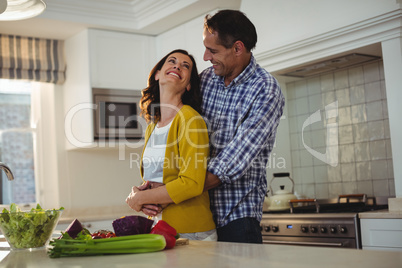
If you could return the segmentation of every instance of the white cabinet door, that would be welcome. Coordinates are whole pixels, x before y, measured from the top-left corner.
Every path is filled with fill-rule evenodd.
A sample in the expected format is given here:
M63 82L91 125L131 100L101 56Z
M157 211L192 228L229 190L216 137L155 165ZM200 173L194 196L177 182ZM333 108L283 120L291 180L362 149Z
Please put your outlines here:
M123 89L135 89L140 90L146 87L148 75L154 65L153 61L154 57L154 37L142 35L109 31L98 30L90 29L89 34L90 68L91 82L92 87Z
M361 223L362 245L363 249L371 249L394 250L402 251L402 219L361 219Z

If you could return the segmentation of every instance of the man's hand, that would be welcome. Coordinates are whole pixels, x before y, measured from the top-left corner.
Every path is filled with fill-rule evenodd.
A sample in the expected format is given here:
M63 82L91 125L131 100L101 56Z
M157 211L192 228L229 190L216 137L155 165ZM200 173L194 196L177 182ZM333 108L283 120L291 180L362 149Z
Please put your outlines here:
M207 191L214 188L219 186L221 183L220 179L215 175L207 171L205 181L204 187L204 191Z

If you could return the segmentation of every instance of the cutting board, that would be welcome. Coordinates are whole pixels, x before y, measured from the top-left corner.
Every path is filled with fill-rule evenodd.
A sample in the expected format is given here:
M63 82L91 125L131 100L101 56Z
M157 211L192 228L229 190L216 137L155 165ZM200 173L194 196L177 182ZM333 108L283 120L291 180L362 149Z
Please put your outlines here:
M180 238L176 240L176 246L183 245L188 245L189 243L189 239L187 238Z

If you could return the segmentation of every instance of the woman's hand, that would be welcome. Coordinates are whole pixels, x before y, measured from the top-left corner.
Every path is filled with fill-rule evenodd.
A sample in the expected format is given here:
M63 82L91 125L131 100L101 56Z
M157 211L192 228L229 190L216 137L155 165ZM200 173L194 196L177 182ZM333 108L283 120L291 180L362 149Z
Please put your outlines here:
M149 204L143 204L139 201L140 199L139 192L151 189L157 188L164 185L163 183L159 183L155 182L145 181L142 185L137 187L135 185L132 189L132 191L126 199L126 203L134 210L138 212L141 211L146 215L149 216L155 216L163 210L163 208L167 207L167 205Z
M139 187L134 186L131 192L126 199L126 203L134 210L138 212L139 212L142 210L143 204L141 204L140 199L140 195L141 189L140 191Z

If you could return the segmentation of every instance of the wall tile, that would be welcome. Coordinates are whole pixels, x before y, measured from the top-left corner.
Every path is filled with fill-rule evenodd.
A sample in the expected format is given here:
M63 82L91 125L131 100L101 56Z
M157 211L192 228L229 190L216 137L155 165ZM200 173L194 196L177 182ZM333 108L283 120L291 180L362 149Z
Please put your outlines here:
M371 141L383 139L385 138L385 131L384 124L384 120L380 120L378 121L374 121L368 122L368 130L369 140Z
M370 151L371 159L374 160L378 160L385 159L387 158L386 153L386 147L385 140L376 140L378 141L374 141L370 142Z
M289 117L294 116L298 115L297 114L296 106L295 102L297 102L293 99L294 100L288 100L286 104L287 112L288 110L288 115Z
M309 113L311 114L323 108L322 105L322 99L321 94L313 94L315 95L310 95L308 98L309 109Z
M341 168L341 174L342 180L343 182L356 181L356 165L353 161L352 163L342 163L340 164Z
M371 157L370 156L369 142L362 142L360 143L355 144L355 155L356 161L360 162L361 161L369 161Z
M331 72L330 74L321 75L320 77L321 83L321 91L323 92L330 91L334 90L334 76Z
M364 75L362 66L357 66L359 67L354 67L349 69L349 85L351 86L355 86L364 84Z
M340 182L342 180L341 175L341 169L340 165L333 167L328 165L327 167L328 179L329 182Z
M294 100L296 97L295 87L295 83L293 82L289 83L287 83L286 86L286 91L288 100Z
M373 196L373 183L370 179L370 181L363 181L357 182L357 192L359 193L363 193L368 195L369 196Z
M382 101L375 101L366 104L367 119L368 121L372 121L384 119L383 112Z
M305 114L309 114L309 108L308 97L303 97L295 100L296 102L296 110L298 115Z
M340 126L349 125L352 123L351 116L351 108L349 107L340 107L338 111L339 121L338 121Z
M357 85L359 86L354 86L350 88L350 101L351 105L365 103L365 92L364 85Z
M311 133L311 137L312 145L313 148L325 147L326 145L326 136L325 129L321 129L317 130L313 130Z
M320 199L328 199L329 197L329 187L327 183L316 183L315 186L315 198Z
M387 161L385 160L374 160L376 161L371 161L372 170L371 168L372 174L372 179L375 180L388 179L388 168Z
M351 106L351 122L354 124L365 122L367 121L367 115L366 108L366 104L357 104L359 105L355 105Z
M358 123L360 124L356 124L352 125L354 135L354 139L356 143L367 141L369 140L368 127L367 123Z
M348 88L349 86L349 79L347 70L342 70L334 73L335 89L339 89Z
M380 80L380 76L379 63L377 62L373 62L375 63L371 63L363 65L364 78L364 82L367 83L369 83L374 81L378 81Z
M348 144L350 145L341 145L339 146L340 158L340 162L343 163L355 163L354 146L353 144Z
M301 167L301 181L304 183L302 184L309 183L314 183L314 174L313 169L310 165L310 167Z
M295 85L295 94L296 98L299 98L308 96L308 93L307 84L306 80L298 80L300 81L296 81L294 85Z
M356 193L358 188L357 185L359 183L355 182L351 181L352 182L343 182L342 185L342 194L352 194Z
M340 145L349 144L353 143L354 139L353 138L353 130L352 125L347 125L349 126L340 126L339 129L339 143Z
M343 194L342 183L338 182L340 183L329 183L329 197L332 198L338 197L339 195Z
M312 77L314 78L307 79L308 94L310 95L314 95L320 93L321 93L320 78L318 77Z
M381 61L367 64L287 84L288 96L287 104L294 107L288 107L289 115L295 115L289 119L292 170L300 195L316 195L310 197L321 198L331 198L336 197L340 194L365 193L369 195L395 195L395 189L393 177L391 144L383 65ZM326 156L326 161L338 160L337 166L333 167L317 158L308 151L308 147L320 154ZM325 107L337 100L338 108L333 118L330 114L326 114ZM317 122L307 122L308 117L320 109L321 121ZM302 140L302 130L304 139Z
M328 182L328 180L327 167L324 165L317 165L313 167L314 171L314 179L316 183L324 183Z
M350 106L350 93L348 88L344 89L339 89L335 91L336 93L336 98L338 101L338 105L339 107Z
M362 162L357 162L356 165L356 177L357 181L370 180L372 179L371 170L371 162L369 161L366 161Z
M372 82L364 85L366 101L367 102L377 101L383 99L383 95L381 90L380 81L375 81L377 82Z
M388 196L389 194L389 189L388 180L373 180L373 188L374 196Z

